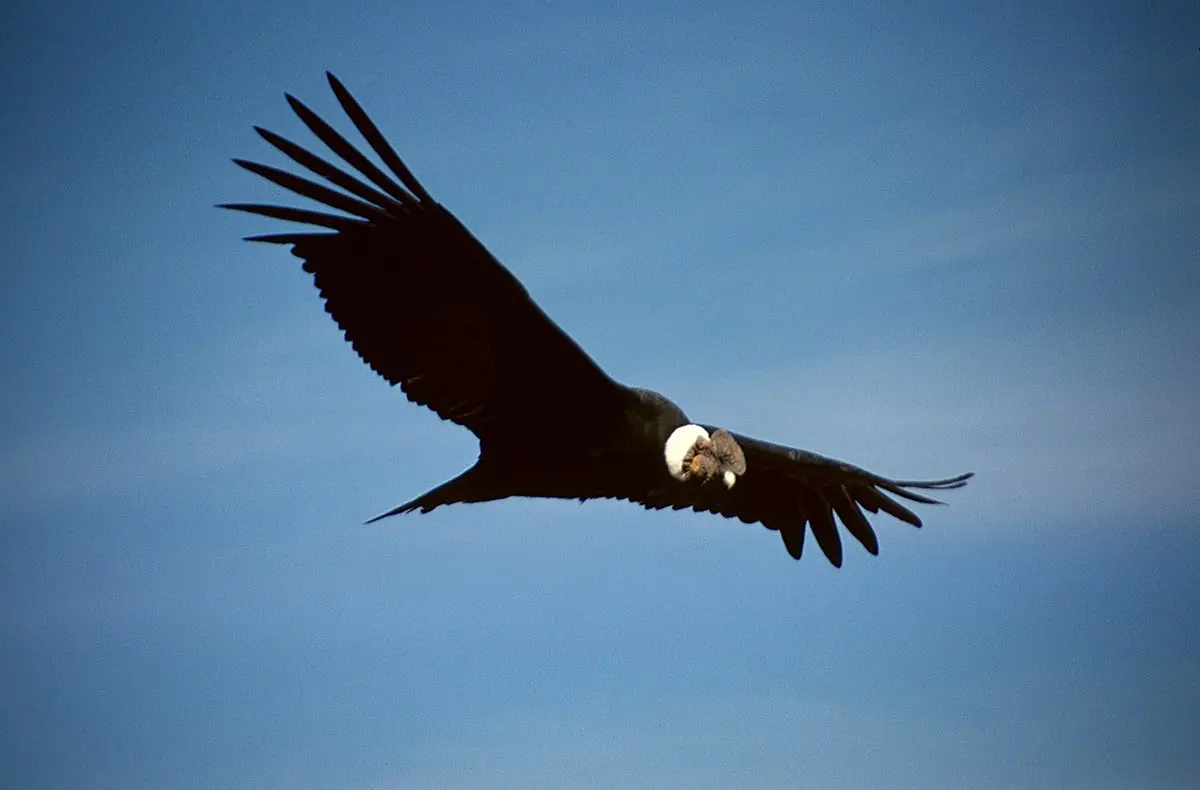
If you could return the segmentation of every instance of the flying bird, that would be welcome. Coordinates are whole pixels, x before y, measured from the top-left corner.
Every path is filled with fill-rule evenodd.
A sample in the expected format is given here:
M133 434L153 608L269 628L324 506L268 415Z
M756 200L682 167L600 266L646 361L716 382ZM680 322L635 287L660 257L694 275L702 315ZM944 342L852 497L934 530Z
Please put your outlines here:
M261 138L326 184L257 162L234 159L240 167L340 213L252 203L221 204L225 208L316 227L247 237L251 241L287 245L311 275L329 313L363 361L410 400L473 432L480 442L479 459L462 474L373 519L456 503L476 503L517 496L574 499L614 498L637 503L648 509L691 509L760 524L779 533L790 556L801 558L807 527L832 565L841 567L843 552L836 520L872 554L878 554L878 538L863 511L888 514L919 528L921 520L897 499L923 504L941 504L918 490L946 490L964 486L971 473L939 480L907 481L888 479L844 462L691 421L681 408L661 394L615 382L535 303L521 283L415 178L354 98L331 73L326 76L347 117L390 172L390 176L305 105L288 94L287 101L302 121L344 164L335 164L266 129L255 127Z

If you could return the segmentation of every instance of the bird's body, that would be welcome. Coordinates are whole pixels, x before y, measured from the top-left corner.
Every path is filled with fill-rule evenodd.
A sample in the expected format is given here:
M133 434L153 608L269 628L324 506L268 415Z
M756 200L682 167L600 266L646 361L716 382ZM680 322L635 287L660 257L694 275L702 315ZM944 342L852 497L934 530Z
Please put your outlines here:
M372 520L418 509L427 512L442 504L488 501L513 496L579 499L630 498L630 493L644 487L665 489L674 482L663 460L663 449L672 431L688 422L683 412L657 393L617 386L620 394L629 396L628 402L611 410L592 411L576 424L536 420L531 430L481 442L480 456L475 465L456 478Z
M885 512L919 527L921 520L887 494L922 503L936 502L909 489L947 489L962 486L970 475L934 481L893 481L822 456L691 423L685 412L661 394L616 383L535 304L519 281L449 212L429 196L343 86L329 74L334 93L358 130L400 183L382 171L303 104L289 96L288 101L307 126L366 181L263 128L259 134L292 159L343 191L261 164L235 159L241 166L299 194L344 213L335 214L263 204L231 204L226 207L322 228L249 237L256 241L289 244L311 274L329 312L363 360L411 400L472 431L480 440L479 460L459 476L376 518L463 502L481 502L515 496L585 499L622 498L650 508L690 508L759 523L780 532L790 554L799 558L807 524L830 561L839 566L843 555L833 515L872 553L879 551L875 536L860 508Z

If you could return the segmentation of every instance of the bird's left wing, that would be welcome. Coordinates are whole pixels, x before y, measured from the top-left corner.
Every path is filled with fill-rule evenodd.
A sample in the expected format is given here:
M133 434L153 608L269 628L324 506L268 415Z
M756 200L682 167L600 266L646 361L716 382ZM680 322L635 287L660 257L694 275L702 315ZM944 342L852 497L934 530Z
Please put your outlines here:
M254 241L291 245L313 277L329 312L363 360L393 385L399 385L411 400L470 430L485 442L495 437L546 442L582 412L597 422L619 416L629 393L605 374L570 337L541 310L518 280L447 210L431 198L345 87L331 73L328 80L342 108L392 175L386 173L304 104L288 95L288 101L303 122L346 166L339 166L266 129L256 129L265 140L326 184L267 165L236 159L239 166L338 213L265 204L227 204L223 207L317 227L249 237Z
M810 452L733 434L745 455L746 469L730 489L718 480L704 485L678 485L629 497L649 508L693 509L698 512L709 512L751 523L757 522L779 532L790 555L799 560L803 549L806 525L810 528L825 556L834 566L841 567L843 552L836 520L872 554L878 554L878 539L863 510L875 515L881 511L920 528L921 519L893 497L921 504L942 504L913 490L944 490L962 487L973 474L968 473L945 479L925 481L901 481L888 479L846 463Z

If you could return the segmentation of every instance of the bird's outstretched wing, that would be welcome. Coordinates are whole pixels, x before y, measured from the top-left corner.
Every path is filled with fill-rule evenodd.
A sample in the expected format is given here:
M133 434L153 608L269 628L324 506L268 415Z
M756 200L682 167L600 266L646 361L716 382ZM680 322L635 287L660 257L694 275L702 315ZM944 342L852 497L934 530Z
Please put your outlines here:
M844 551L834 518L872 554L878 554L878 540L862 509L876 515L881 511L920 528L921 519L892 496L923 504L942 504L937 500L911 490L949 490L964 486L973 473L932 481L899 481L887 479L857 467L813 453L733 434L745 456L746 470L731 489L716 481L704 485L680 486L636 494L628 498L650 508L692 509L698 512L709 512L751 523L757 522L779 532L790 555L797 559L801 557L807 524L828 561L840 568Z
M264 204L225 204L221 207L314 226L319 229L251 236L247 240L289 245L312 275L329 312L362 359L393 385L399 385L410 399L473 431L482 441L506 431L553 430L559 420L591 410L602 414L619 402L623 391L537 306L517 279L448 211L430 197L348 91L331 73L329 83L345 113L395 179L382 170L311 110L290 95L286 99L305 125L357 175L267 130L255 127L264 139L295 162L339 189L263 164L235 159L239 166L342 214Z

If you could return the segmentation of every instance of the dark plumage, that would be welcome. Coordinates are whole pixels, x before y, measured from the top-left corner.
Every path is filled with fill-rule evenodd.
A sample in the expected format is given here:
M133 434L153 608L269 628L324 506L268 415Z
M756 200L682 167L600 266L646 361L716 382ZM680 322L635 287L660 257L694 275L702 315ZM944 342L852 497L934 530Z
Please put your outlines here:
M841 566L842 548L834 517L872 554L879 552L876 536L862 511L884 512L918 527L922 521L893 497L928 505L937 501L912 490L961 488L971 474L933 481L894 481L816 454L692 424L681 409L657 393L624 386L611 379L532 300L522 285L453 215L429 196L339 80L328 74L334 94L357 129L399 182L376 166L308 108L289 95L287 101L309 129L353 170L357 176L262 128L256 130L269 144L343 192L276 168L238 159L235 163L287 189L341 212L337 214L271 205L226 203L223 207L318 227L311 230L252 236L248 240L290 245L313 278L329 312L361 358L413 401L472 431L480 441L480 459L463 474L376 518L458 502L482 502L511 496L626 499L650 508L690 508L759 523L779 532L791 556L800 558L807 524L830 563Z

